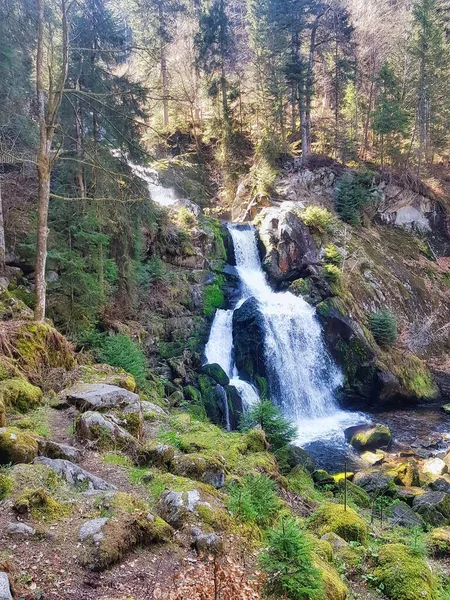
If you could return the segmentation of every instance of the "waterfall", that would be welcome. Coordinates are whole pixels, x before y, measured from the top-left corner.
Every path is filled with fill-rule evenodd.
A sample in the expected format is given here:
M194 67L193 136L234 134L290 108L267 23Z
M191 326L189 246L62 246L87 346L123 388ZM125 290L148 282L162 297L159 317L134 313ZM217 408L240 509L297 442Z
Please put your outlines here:
M350 425L366 421L364 415L340 410L334 394L343 381L342 374L329 355L323 341L321 328L313 308L302 298L287 292L276 292L271 289L261 265L254 228L247 226L229 225L229 229L233 242L238 274L242 284L242 297L237 306L252 296L258 301L260 311L264 318L265 338L265 349L269 390L272 399L297 426L299 444L304 445L312 441L322 439L344 440L343 430ZM259 399L254 387L240 379L233 358L232 319L234 310L217 310L205 351L207 362L220 364L240 393L245 405L250 405Z
M128 160L126 161L134 174L145 182L151 199L156 203L162 206L168 207L173 205L177 202L178 198L175 192L172 188L166 188L160 185L158 172L154 168L138 165Z

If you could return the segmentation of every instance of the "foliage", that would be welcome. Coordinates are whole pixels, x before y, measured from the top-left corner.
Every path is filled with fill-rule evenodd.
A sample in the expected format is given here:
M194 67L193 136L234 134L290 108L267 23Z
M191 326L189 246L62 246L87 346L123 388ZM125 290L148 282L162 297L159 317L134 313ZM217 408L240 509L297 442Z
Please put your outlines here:
M223 286L224 282L223 276L218 275L213 283L206 286L204 290L203 303L203 311L205 316L209 317L213 316L217 308L223 308L225 302L225 298L223 290Z
M129 373L133 375L138 386L144 386L146 381L147 373L147 362L145 354L137 342L125 334L93 334L85 340L93 349L98 361L103 362L115 367L120 367Z
M332 244L328 244L325 248L324 258L326 263L340 267L342 266L343 259L342 255L336 247Z
M392 346L396 343L398 335L396 320L392 313L388 310L383 310L371 314L369 317L369 327L378 345L387 348Z
M259 560L262 569L266 576L264 583L264 592L267 597L285 598L289 600L320 600L323 596L323 586L320 572L314 565L313 561L312 548L304 533L300 529L294 518L290 517L280 518L276 526L267 533L267 546L260 555Z
M240 482L234 483L228 488L228 498L227 505L231 513L246 523L255 523L262 527L266 527L272 520L281 507L281 503L276 494L276 486L274 482L266 476L260 475L247 475Z
M364 170L351 174L345 174L339 180L335 193L335 204L336 210L343 221L352 225L356 226L361 224L361 212L373 199L372 187L375 175L373 172Z
M279 408L271 401L267 399L262 399L250 408L241 418L241 429L245 431L259 426L264 432L273 452L276 452L294 440L296 436L296 429L288 419L284 417Z
M333 216L327 209L312 205L306 208L300 215L301 219L307 226L317 230L321 233L331 232L334 220Z

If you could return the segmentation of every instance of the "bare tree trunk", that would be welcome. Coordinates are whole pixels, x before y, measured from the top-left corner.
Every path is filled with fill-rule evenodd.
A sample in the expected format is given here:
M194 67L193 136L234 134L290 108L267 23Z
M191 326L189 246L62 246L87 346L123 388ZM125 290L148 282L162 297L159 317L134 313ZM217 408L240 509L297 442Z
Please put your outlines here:
M64 86L67 78L69 51L67 12L67 0L61 0L62 33L63 43L61 71L57 85L53 88L51 75L47 106L45 99L44 74L47 68L52 76L52 65L44 65L44 8L45 0L38 0L38 32L36 70L36 86L38 106L39 134L39 146L37 154L38 194L38 223L35 270L35 320L39 322L45 320L46 300L46 281L45 277L47 253L48 231L48 216L50 193L50 181L52 169L56 156L52 157L52 149L56 120L62 99Z
M0 181L0 272L2 275L5 271L6 263L5 265L6 254L5 231L4 227L3 204L1 186L1 179Z
M160 39L160 59L161 81L162 90L163 112L163 124L164 128L167 128L169 124L169 104L168 81L167 59L164 35L164 21L163 2L160 0L158 4L159 31Z

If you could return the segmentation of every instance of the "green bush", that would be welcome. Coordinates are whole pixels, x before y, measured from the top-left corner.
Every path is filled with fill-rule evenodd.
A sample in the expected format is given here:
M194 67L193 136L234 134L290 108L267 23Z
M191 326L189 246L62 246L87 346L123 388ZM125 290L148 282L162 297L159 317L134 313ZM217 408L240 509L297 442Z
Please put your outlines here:
M325 248L325 252L324 257L325 263L333 265L337 267L341 267L343 262L343 258L341 254L337 248L332 244L328 244Z
M340 268L333 264L325 264L324 267L324 275L326 280L331 284L339 284L341 280L341 273Z
M305 535L299 528L294 518L290 517L284 517L277 526L270 530L267 537L267 546L260 555L259 560L262 569L266 576L263 589L265 597L276 598L284 598L288 600L318 600L323 598L324 590L320 571L314 566L311 546Z
M145 385L147 373L147 362L145 354L137 342L124 334L117 334L113 335L103 334L97 334L90 337L89 342L93 347L97 360L108 364L115 367L120 367L134 376L137 384L141 387Z
M315 229L321 233L325 233L331 231L333 226L334 219L332 214L326 209L318 206L308 206L305 210L300 216L301 220L309 227Z
M274 482L266 476L260 475L249 475L244 477L241 481L230 486L228 491L229 493L227 504L229 511L243 522L250 523L254 523L263 527L273 520L274 517L281 507L281 502L276 493L276 486Z
M269 400L263 398L253 406L242 416L240 426L241 430L245 431L259 427L264 431L268 441L271 446L271 450L275 453L283 448L295 439L296 435L296 429L289 420L284 417L278 407Z
M370 203L373 198L372 187L373 181L376 174L370 171L361 171L354 174L347 173L341 177L336 188L335 197L335 204L336 210L343 221L352 225L356 226L361 224L361 210Z
M13 481L11 477L4 469L0 469L0 501L8 497L12 489L13 485Z
M391 312L387 310L383 310L374 313L369 316L369 327L378 345L382 347L391 347L396 343L398 335L397 326L395 318Z

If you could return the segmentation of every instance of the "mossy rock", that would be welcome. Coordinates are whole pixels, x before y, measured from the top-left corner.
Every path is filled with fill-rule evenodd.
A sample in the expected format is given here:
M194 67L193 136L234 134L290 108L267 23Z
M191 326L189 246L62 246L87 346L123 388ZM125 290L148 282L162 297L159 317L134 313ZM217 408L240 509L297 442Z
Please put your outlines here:
M16 378L21 376L20 372L16 365L14 360L3 355L0 358L0 381L7 379Z
M348 588L342 580L337 570L329 563L317 556L314 562L316 567L320 570L324 587L324 600L347 600L349 593Z
M147 442L140 448L137 462L141 465L150 465L162 469L168 469L173 460L175 455L174 449L171 445L160 443L155 440L151 440Z
M368 533L368 527L365 521L352 509L338 504L325 503L314 513L309 520L308 526L316 535L321 536L332 531L347 541L355 541L365 545Z
M354 434L349 443L357 450L360 451L374 450L389 446L391 442L392 436L390 430L385 426L381 424L376 424L375 426L358 432Z
M420 485L419 474L418 470L417 465L414 461L406 461L393 468L386 470L386 474L394 476L394 482L398 485L408 487L416 487Z
M41 403L43 396L42 390L38 387L33 385L23 378L13 378L11 379L6 379L0 383L0 396L3 400L6 406L23 413L31 409L35 408Z
M389 544L379 548L378 565L373 574L379 584L383 584L383 591L390 600L435 600L436 596L438 583L425 559L403 544Z
M370 497L368 493L362 488L352 482L347 480L347 496L348 500L357 506L361 508L370 508L372 502ZM344 494L345 484L345 480L340 479L337 483L337 487L340 493L341 499Z
M212 379L218 384L224 386L229 385L230 381L228 376L220 365L215 363L213 364L208 364L204 365L201 369L202 373L203 373Z
M310 544L311 548L314 553L325 561L331 563L333 562L333 548L329 541L325 539L319 539L311 534L307 533L306 538Z
M254 429L247 432L245 438L247 444L247 448L249 452L266 452L269 446L264 431L261 429Z
M444 492L428 492L424 494L416 497L413 501L413 510L419 514L423 518L425 522L435 527L438 527L450 524L450 495Z
M11 476L7 473L4 473L0 472L0 501L3 500L9 496L13 487L13 480Z
M6 407L3 399L1 397L0 400L0 428L2 428L6 426Z
M442 527L433 529L429 534L426 542L427 548L431 554L437 557L446 557L450 556L450 527Z
M70 507L59 502L47 491L43 488L32 489L26 488L23 492L16 497L14 501L13 507L16 512L21 515L28 515L37 520L51 521L55 521L70 515Z
M38 454L38 444L36 438L32 435L19 429L12 427L0 428L0 465L24 463L30 463L35 459Z
M225 483L225 473L223 463L216 458L212 457L206 457L201 454L186 454L176 456L173 460L171 466L171 471L176 475L200 481L210 485L217 489L223 487Z

